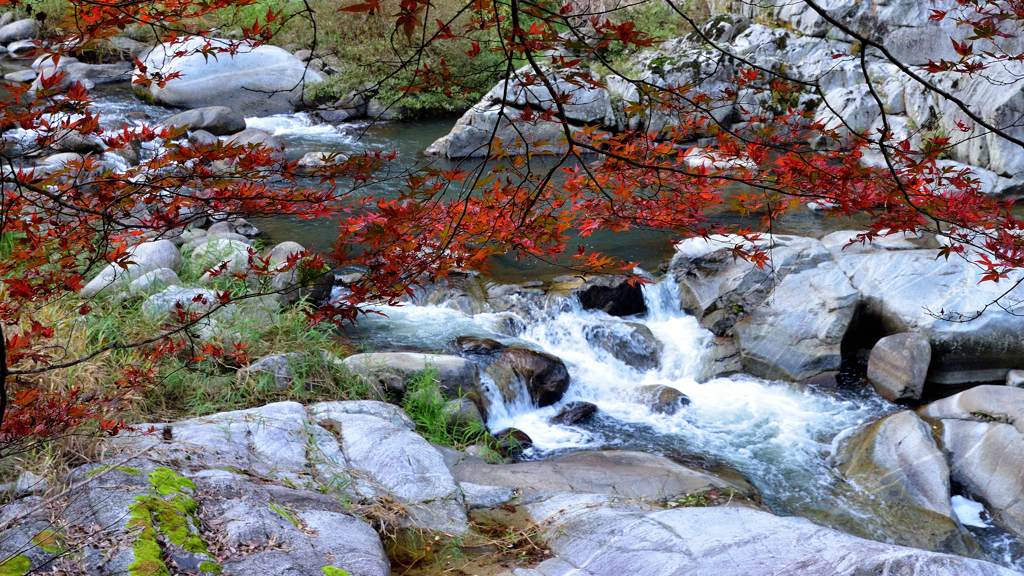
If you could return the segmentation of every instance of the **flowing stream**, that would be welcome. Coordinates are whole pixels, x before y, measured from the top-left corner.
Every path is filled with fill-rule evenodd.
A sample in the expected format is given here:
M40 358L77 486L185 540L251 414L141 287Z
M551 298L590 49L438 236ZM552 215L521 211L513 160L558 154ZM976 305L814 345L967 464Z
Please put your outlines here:
M702 381L703 364L710 334L680 308L675 284L664 282L645 286L646 315L624 319L584 309L569 300L544 310L531 309L514 336L508 332L506 315L485 313L471 316L448 307L411 305L379 308L386 316L369 315L347 335L374 350L404 349L443 350L459 336L476 335L543 350L562 358L571 374L571 385L561 402L539 410L525 401L505 404L493 388L488 425L493 431L514 426L526 432L535 442L527 458L547 458L578 450L603 448L637 450L667 455L681 461L734 469L758 489L766 506L778 515L797 515L853 533L885 540L879 521L843 487L829 460L838 444L850 431L898 409L876 396L869 386L842 387L826 391L741 375ZM408 166L429 162L452 163L424 158L420 151L449 130L455 119L376 125L357 123L339 126L317 124L305 113L246 120L249 127L265 129L284 140L290 160L312 151L336 150L349 155L374 150L397 151L396 174ZM645 371L630 367L587 338L588 330L627 330L626 321L644 324L663 345L660 366ZM652 269L672 255L671 244L659 232L632 233L627 240L611 234L597 234L580 243ZM987 513L975 503L960 498L952 503L994 561L1023 570L1021 542L988 523ZM117 129L174 113L139 101L125 87L101 91L96 103L104 128ZM333 238L336 222L279 218L255 222L272 243L290 240L325 250ZM544 263L497 258L491 279L499 284L549 278L564 272ZM637 398L638 387L655 384L671 387L688 396L692 403L671 415L654 413ZM597 404L599 413L580 426L550 425L547 420L568 402L579 400ZM797 212L781 225L783 232L820 236L830 231L817 214ZM382 185L377 194L397 190L398 182ZM16 68L2 62L6 73Z

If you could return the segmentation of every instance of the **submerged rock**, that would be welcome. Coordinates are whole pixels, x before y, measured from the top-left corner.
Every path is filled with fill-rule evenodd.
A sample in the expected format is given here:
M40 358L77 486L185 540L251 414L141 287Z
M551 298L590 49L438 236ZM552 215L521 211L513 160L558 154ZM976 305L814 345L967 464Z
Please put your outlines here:
M652 412L662 414L672 415L691 403L690 399L684 394L673 388L662 385L646 385L636 388L636 397L637 401L647 406Z
M548 423L552 425L561 425L570 426L578 424L588 419L598 411L598 406L590 402L574 401L566 404L556 415L549 419Z
M493 434L487 443L489 448L500 456L515 458L533 446L533 441L527 433L515 428L507 428Z

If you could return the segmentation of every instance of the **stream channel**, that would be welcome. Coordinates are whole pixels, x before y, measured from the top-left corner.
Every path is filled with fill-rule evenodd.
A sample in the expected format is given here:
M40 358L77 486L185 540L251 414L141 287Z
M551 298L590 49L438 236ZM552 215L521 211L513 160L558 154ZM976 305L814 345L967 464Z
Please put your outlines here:
M505 404L496 388L490 385L491 408L487 424L492 431L512 427L525 431L535 443L523 458L543 459L582 450L599 449L638 450L661 454L685 463L737 470L759 490L766 507L777 515L795 515L854 534L884 541L882 521L870 512L870 495L851 490L832 468L831 459L839 443L855 429L899 409L876 395L862 380L827 389L759 379L743 374L703 381L702 361L712 335L681 309L674 282L656 282L645 287L646 314L620 319L598 311L584 311L578 303L564 298L559 305L530 309L528 304L512 312L520 314L519 330L508 330L507 313L470 315L444 306L379 307L386 316L369 315L345 335L370 350L445 350L458 336L480 336L543 350L561 358L569 368L572 382L563 400L541 410L527 403ZM395 174L413 165L434 162L443 167L455 164L422 156L422 150L452 127L455 118L403 123L316 124L308 115L300 114L247 119L248 127L264 129L285 141L288 159L296 159L310 151L336 150L347 155L373 150L397 151ZM628 366L588 340L587 331L624 329L626 322L644 323L664 346L659 367L644 371ZM1010 534L989 524L982 505L954 496L954 508L993 561L1024 571L1024 546ZM586 239L586 246L637 263L652 272L673 254L670 239L662 234L643 232L624 235L597 234ZM336 221L282 218L254 221L270 244L290 240L325 251L334 238ZM97 92L102 125L112 129L170 115L173 111L138 101L125 87ZM496 285L549 279L566 273L563 269L543 263L496 257L488 282ZM693 402L672 415L654 413L636 398L637 387L658 383L679 390ZM579 400L598 405L598 415L579 426L550 425L547 421L566 403ZM820 216L809 211L794 214L781 224L784 232L819 237L836 228L825 224Z

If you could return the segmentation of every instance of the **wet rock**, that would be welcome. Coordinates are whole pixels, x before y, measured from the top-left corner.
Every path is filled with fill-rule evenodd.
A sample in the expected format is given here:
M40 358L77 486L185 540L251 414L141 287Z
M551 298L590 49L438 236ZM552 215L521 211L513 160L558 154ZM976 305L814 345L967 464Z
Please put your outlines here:
M584 309L594 309L603 311L613 316L628 316L645 312L647 308L643 298L642 286L638 283L631 284L621 277L605 276L587 280L582 287L578 289L577 296Z
M474 394L478 389L478 369L475 364L463 358L454 356L401 352L359 354L347 357L343 361L346 368L352 373L360 376L382 390L400 395L405 393L407 382L428 369L435 372L439 390L448 398L458 398L463 395L475 399Z
M931 428L912 411L901 411L866 427L849 438L837 453L837 469L856 489L851 491L870 507L874 515L882 520L882 525L889 527L886 537L895 543L920 549L981 557L980 547L960 525L951 507L950 472L944 456L932 437Z
M81 290L80 296L84 298L90 298L102 293L116 293L126 288L134 280L142 276L148 272L162 268L177 270L183 265L181 255L176 246L169 240L160 240L141 243L129 249L132 263L125 269L113 264L107 266Z
M547 421L551 425L557 425L572 426L584 422L592 416L598 411L598 407L594 403L579 401L574 401L568 403L554 416Z
M953 480L975 499L986 505L997 522L1020 537L1024 536L1024 477L1019 473L1024 467L1024 389L1014 387L985 385L976 387L933 403L919 410L921 417L939 423L938 434L943 448L949 456Z
M702 374L705 379L728 376L743 371L742 363L738 346L734 338L716 337L712 339L710 348L705 354L703 359Z
M21 40L33 39L38 36L38 22L33 18L28 18L15 21L0 27L0 44L5 45Z
M514 428L506 428L492 435L488 440L488 447L502 457L516 457L533 446L533 440L524 432Z
M888 336L879 340L872 350L868 362L867 377L877 392L888 401L915 400L921 397L931 358L931 350L927 339L918 334L906 333Z
M513 402L519 393L520 385L524 386L533 404L538 407L544 407L558 402L570 384L570 377L566 366L559 358L547 353L520 347L508 347L496 354L491 364L486 368L486 372L492 377L507 402Z
M584 336L591 345L605 350L621 362L642 372L651 370L659 367L663 345L653 334L647 326L637 323L627 322L625 323L608 323L587 327L584 331Z
M159 121L160 126L181 127L191 131L201 130L217 136L234 134L246 130L245 119L229 107L223 106L213 106L184 111L170 116Z
M498 341L488 338L469 336L457 337L455 346L461 353L468 354L489 354L503 349L506 347Z
M156 103L181 108L199 108L213 106L227 106L243 117L258 116L292 112L303 102L303 90L308 85L321 82L322 77L286 51L275 46L263 45L253 48L244 48L232 56L223 53L219 58L207 58L201 53L178 58L171 57L175 52L198 50L208 41L204 38L192 37L179 44L160 44L150 52L143 61L148 73L158 72L165 76L180 71L181 76L165 83L162 87L155 83L145 89ZM214 46L227 46L229 41L218 39L209 39Z
M636 393L637 401L647 406L652 412L661 414L672 415L676 413L682 408L690 404L690 400L687 396L675 389L662 385L645 385L637 388Z

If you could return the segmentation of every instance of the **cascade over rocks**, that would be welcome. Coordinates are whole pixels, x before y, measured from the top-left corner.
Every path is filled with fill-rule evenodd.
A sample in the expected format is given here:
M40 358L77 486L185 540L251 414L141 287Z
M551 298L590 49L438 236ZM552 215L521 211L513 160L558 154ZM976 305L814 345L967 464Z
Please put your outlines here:
M534 405L540 407L552 405L560 400L570 384L570 377L566 366L559 358L547 353L520 347L508 347L496 353L485 371L494 381L507 403L514 402L519 394L520 386L524 387Z

